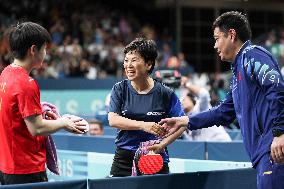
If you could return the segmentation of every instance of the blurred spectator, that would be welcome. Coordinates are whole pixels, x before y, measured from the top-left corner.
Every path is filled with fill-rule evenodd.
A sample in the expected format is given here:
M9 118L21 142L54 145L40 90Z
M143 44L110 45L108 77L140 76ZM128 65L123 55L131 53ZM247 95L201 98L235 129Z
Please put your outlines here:
M89 133L90 135L94 135L99 136L104 135L104 130L102 122L96 119L92 119L94 120L91 120L87 123L89 123Z
M179 68L180 73L184 76L189 76L195 72L194 67L190 64L189 63L185 58L185 57L184 53L180 52L179 52L177 56L178 59L180 63L180 70Z
M62 21L60 20L58 20L52 27L51 25L50 31L52 38L52 42L56 45L61 45L61 44L63 41L63 35L65 31L65 28Z
M168 43L164 43L162 47L162 50L159 54L160 63L157 65L161 68L166 68L167 66L167 64L169 60L172 55L172 51L170 45Z
M268 36L265 42L265 46L269 47L276 43L276 35L274 30L273 30L269 32L268 35Z
M178 58L177 56L172 56L168 59L166 67L170 69L175 69L179 70L180 66L181 66L181 62Z
M210 101L210 97L209 92L205 89L194 85L189 82L186 77L182 77L182 85L185 89L187 94L183 96L182 104L184 109L185 114L194 114L205 111L211 108ZM187 130L183 134L183 138L187 140L196 141L231 141L231 138L222 126L212 126L214 127L205 128L192 131Z

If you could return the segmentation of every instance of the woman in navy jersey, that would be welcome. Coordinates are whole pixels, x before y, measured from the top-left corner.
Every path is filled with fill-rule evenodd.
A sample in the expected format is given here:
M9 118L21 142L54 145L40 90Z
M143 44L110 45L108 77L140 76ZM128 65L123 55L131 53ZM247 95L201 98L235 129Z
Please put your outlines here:
M168 117L183 116L184 113L179 100L173 90L158 82L152 79L150 76L154 68L157 55L157 48L154 41L141 38L137 38L124 48L125 57L123 65L126 73L127 79L115 84L112 89L108 117L110 126L118 128L118 134L115 141L117 147L110 173L110 176L116 177L123 176L130 176L134 156L135 152L138 148L140 143L145 141L161 139L157 136L163 135L163 128L156 124L162 119ZM162 139L160 143L153 146L149 149L161 154L164 160L164 164L162 169L158 174L165 174L169 173L169 169L168 165L169 159L168 153L166 147L182 134L185 129L181 128L178 132L166 138Z

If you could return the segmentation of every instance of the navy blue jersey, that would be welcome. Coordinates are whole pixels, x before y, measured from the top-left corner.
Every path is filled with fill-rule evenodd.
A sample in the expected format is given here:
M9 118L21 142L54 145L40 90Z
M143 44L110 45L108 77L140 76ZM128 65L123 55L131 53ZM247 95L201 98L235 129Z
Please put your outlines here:
M184 114L180 101L176 95L173 90L154 80L154 87L146 94L139 94L132 86L130 80L126 79L114 85L111 94L109 112L113 112L119 114L119 115L133 120L149 122L159 122L162 118L183 116ZM118 130L118 134L115 142L117 147L128 150L135 151L138 149L140 142L144 142L150 140L154 140L158 139L156 136L146 132L138 130ZM168 156L166 153L166 158L168 162Z
M272 128L284 130L284 81L277 63L270 53L261 47L252 45L250 41L247 41L240 50L235 59L232 65L233 76L231 85L231 89L226 98L218 107L213 108L210 110L196 115L190 116L189 123L190 129L197 129L207 127L214 125L226 125L233 121L236 117L239 122L245 146L253 165L255 166L262 156L270 151L270 147L273 139Z

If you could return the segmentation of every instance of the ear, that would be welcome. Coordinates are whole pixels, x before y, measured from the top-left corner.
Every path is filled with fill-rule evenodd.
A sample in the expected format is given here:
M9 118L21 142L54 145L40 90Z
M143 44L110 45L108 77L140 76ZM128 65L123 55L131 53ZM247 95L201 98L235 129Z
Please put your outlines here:
M146 63L146 66L148 71L152 68L153 64L153 63L149 61L149 62Z
M35 54L37 50L36 45L32 45L29 50L31 55L34 56L35 56Z
M230 36L230 39L234 41L238 39L235 38L237 37L237 33L236 33L235 29L229 29L229 32L228 32Z

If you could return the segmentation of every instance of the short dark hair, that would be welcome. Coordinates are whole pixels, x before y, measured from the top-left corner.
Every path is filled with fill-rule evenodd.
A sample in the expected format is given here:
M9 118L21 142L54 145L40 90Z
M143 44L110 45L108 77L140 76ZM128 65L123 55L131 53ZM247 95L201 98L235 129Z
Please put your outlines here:
M9 38L10 49L13 57L17 59L24 59L26 56L28 49L33 45L35 45L38 50L46 43L52 42L51 41L51 37L47 30L43 27L36 23L30 22L24 22L16 25L12 26L10 31Z
M212 28L213 30L218 27L219 29L227 35L227 34L230 29L234 29L235 30L237 34L237 38L244 42L251 39L251 36L252 34L249 22L245 14L235 11L229 11L231 12L226 12L219 16L214 22Z
M152 40L143 38L135 38L131 43L126 46L124 50L124 54L126 54L131 51L137 51L141 56L144 59L145 63L151 63L152 65L152 66L148 73L151 74L155 66L155 62L158 55L157 47L156 43Z

